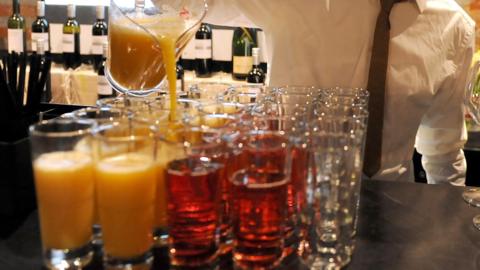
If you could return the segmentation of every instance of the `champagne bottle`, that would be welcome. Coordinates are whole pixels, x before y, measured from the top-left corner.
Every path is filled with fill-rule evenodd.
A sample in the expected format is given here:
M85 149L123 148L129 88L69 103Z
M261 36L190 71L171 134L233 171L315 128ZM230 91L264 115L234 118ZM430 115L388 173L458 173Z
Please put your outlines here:
M197 31L195 37L195 71L197 77L203 78L211 76L212 62L212 33L211 28L208 24L202 23L200 27Z
M38 52L37 44L40 39L45 43L43 46L44 51L50 51L49 25L49 23L45 17L45 2L40 0L37 3L37 16L36 20L32 23L31 30L32 34L31 35L31 45L32 51Z
M81 65L80 52L80 27L76 19L76 9L74 5L70 4L67 9L67 20L63 26L63 45L64 67L66 69L70 68L74 69Z
M13 13L8 19L7 26L8 24L8 53L14 52L19 53L26 51L26 38L25 25L25 21L24 17L20 13L20 7L19 0L12 0Z
M252 52L252 48L255 47L256 37L254 30L249 28L241 27L237 27L234 32L232 45L233 61L233 78L239 80L244 80L246 79L251 68L253 63Z
M253 63L252 68L248 74L247 78L247 82L250 83L263 84L265 80L265 75L263 71L260 66L259 55L259 48L253 48L252 51Z
M93 56L93 66L95 71L98 71L99 66L101 65L103 60L102 56L103 44L108 42L108 26L105 20L105 6L96 6L96 21L92 28L92 40L91 53Z
M110 84L105 76L105 68L107 56L108 48L108 42L107 44L106 42L102 44L102 62L99 64L97 74L98 74L97 81L97 87L98 99L107 98L116 96L116 91L114 91Z

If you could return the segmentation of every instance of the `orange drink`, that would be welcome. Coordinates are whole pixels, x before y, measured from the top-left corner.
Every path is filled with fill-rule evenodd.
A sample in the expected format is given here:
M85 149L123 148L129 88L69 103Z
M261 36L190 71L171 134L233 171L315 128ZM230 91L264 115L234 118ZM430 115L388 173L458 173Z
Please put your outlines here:
M92 161L90 155L80 152L69 151L65 152L53 152L40 155L34 162L33 169L34 167L35 180L40 218L42 240L45 248L66 249L72 249L80 247L86 244L90 241L94 212L94 185Z
M158 87L161 82L166 76L169 83L169 90L171 98L171 118L175 120L176 102L176 47L185 47L187 40L178 38L187 29L187 25L182 17L176 16L168 17L157 15L151 16L136 14L134 18L128 19L125 18L113 19L110 24L110 58L109 69L114 80L122 87L128 90L149 90Z
M153 233L154 209L156 186L156 177L153 135L147 134L144 123L129 119L106 124L99 127L94 134L95 158L95 172L97 205L103 237L103 242L106 268L119 269L143 267L148 267L153 259L151 249L153 242Z
M98 207L103 234L105 252L109 256L117 258L130 258L140 256L149 251L153 243L152 233L154 212L154 206L156 183L155 167L153 165L152 158L141 154L133 153L124 154L100 160L96 166L96 174L98 203Z
M52 119L54 120L43 121L31 126L29 130L32 154L32 165L34 174L41 234L43 251L43 262L48 269L61 269L69 265L74 265L81 269L90 262L93 256L93 252L91 243L94 214L95 185L93 156L91 152L91 132L95 125L94 121L79 119Z

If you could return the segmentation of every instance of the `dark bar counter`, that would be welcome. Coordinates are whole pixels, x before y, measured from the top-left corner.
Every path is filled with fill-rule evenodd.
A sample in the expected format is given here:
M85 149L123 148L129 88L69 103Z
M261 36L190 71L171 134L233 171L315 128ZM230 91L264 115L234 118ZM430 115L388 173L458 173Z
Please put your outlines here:
M474 208L466 204L462 199L461 194L464 188L445 185L429 185L414 183L390 182L367 180L362 183L359 226L357 238L357 247L352 261L346 269L351 270L377 270L381 269L422 270L461 270L480 269L480 232L472 224L472 219L476 214L480 214L480 209ZM41 249L37 216L35 211L28 218L16 231L7 238L0 240L0 270L15 270L42 269L41 262ZM153 269L169 269L165 250L157 250ZM295 260L290 264L281 268L291 270L307 268ZM102 269L99 257L85 269ZM217 269L231 269L231 265L227 263L220 265Z

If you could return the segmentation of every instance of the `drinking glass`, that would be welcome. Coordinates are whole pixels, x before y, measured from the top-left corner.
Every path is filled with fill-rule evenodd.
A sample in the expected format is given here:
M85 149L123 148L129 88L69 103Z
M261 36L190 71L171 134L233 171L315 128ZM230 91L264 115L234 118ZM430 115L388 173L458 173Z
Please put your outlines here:
M345 161L344 166L346 170L345 178L338 185L340 211L339 212L340 228L336 252L339 264L343 266L349 263L355 246L355 239L358 216L359 196L360 191L363 161L363 156L367 123L368 123L368 110L367 105L364 100L355 98L353 103L351 97L342 97L340 96L333 99L323 100L324 103L318 102L314 107L316 119L308 124L311 130L317 129L328 130L328 128L333 127L332 120L337 119L337 126L344 127L339 131L347 136L346 140L348 143L348 153L345 157ZM311 136L314 136L315 131L311 131ZM347 91L358 91L357 89ZM327 123L332 123L329 125L324 125ZM322 121L326 122L322 125Z
M363 156L363 146L365 138L365 125L362 120L342 115L324 115L310 123L310 135L315 168L315 201L314 206L316 221L317 245L316 249L318 253L313 263L312 269L335 269L344 266L349 263L354 249L354 239L356 232L356 226Z
M232 175L237 169L240 161L239 157L239 153L233 145L238 142L239 136L243 127L240 117L223 113L222 106L219 106L219 113L213 112L214 113L200 112L198 119L190 119L194 121L186 121L186 125L197 126L201 126L219 132L226 145L225 151L225 155L223 159L225 164L223 169L220 171L221 191L221 209L222 213L221 217L220 234L220 240L219 255L223 256L232 252L233 242L231 226L231 203L232 187L229 180Z
M284 251L285 225L287 218L287 186L290 180L291 159L289 138L284 132L257 130L246 134L241 145L243 157L246 161L245 166L233 174L230 180L233 186L232 199L232 209L234 244L233 255L235 267L239 269L275 269L279 266Z
M160 89L162 81L166 76L169 82L170 95L174 95L176 88L176 76L175 69L177 60L188 43L194 35L206 13L207 5L205 0L186 0L182 1L170 0L131 0L127 1L111 0L109 19L109 56L107 60L106 76L115 90L133 96L146 96Z
M153 242L152 230L153 226L156 183L155 156L154 138L149 131L149 127L131 120L110 123L100 126L95 132L94 136L95 148L95 171L98 209L103 236L104 250L104 261L108 269L131 269L128 267L148 267L153 260L151 249Z
M309 160L307 134L307 126L305 122L293 116L276 115L268 114L254 117L253 125L256 130L261 130L280 131L285 133L288 137L291 146L290 151L292 167L291 168L290 181L287 185L287 220L285 230L285 239L284 260L289 260L291 255L295 254L299 246L299 242L302 242L299 252L301 255L306 247L303 242L307 235L308 229L303 221L305 217L304 215L307 210L307 200L306 196L309 179Z
M99 125L114 121L115 119L119 119L123 118L125 119L131 115L129 112L119 109L108 107L99 107L101 108L93 107L88 107L73 112L72 117L76 119L89 119ZM103 244L101 229L98 214L96 199L95 200L94 214L93 237L92 244L97 248L102 246ZM90 151L87 147L86 151Z
M93 121L72 119L56 119L41 122L30 127L30 134L32 149L33 166L43 251L43 262L50 269L74 269L81 268L90 262L93 254L91 245L92 229L94 214L94 175L92 155L90 150L91 142L91 132L95 125Z
M221 211L221 176L225 166L225 147L219 132L200 127L187 127L175 130L169 129L163 137L163 141L167 146L170 152L176 152L175 157L166 164L166 180L168 203L168 218L169 236L168 240L171 266L189 267L210 266L216 261L219 244L219 234Z
M163 100L151 103L149 108L144 110L136 111L134 114L134 120L149 126L151 131L154 133L155 140L156 156L155 162L156 176L156 189L154 223L154 243L155 247L166 247L168 244L168 226L167 203L167 199L166 182L165 177L167 164L183 151L177 152L175 148L168 147L168 144L164 143L162 139L168 130L174 130L182 128L184 125L182 118L175 121L170 120L170 110L162 107L164 105ZM186 112L181 110L181 105L188 105L188 103L178 103L176 115L181 115Z

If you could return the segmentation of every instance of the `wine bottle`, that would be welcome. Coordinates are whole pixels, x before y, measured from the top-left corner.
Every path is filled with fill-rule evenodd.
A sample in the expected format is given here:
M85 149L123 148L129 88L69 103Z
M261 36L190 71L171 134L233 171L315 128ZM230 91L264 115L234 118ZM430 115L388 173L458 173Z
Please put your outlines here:
M12 15L8 19L7 25L8 27L8 53L14 52L19 53L26 51L26 38L25 25L25 21L24 17L20 13L20 7L19 0L13 0L12 3L13 11Z
M102 62L99 64L97 74L98 74L97 81L97 87L98 99L107 98L116 96L116 91L114 91L110 84L105 76L105 68L107 56L108 48L108 42L107 44L106 42L102 44Z
M247 82L250 83L263 84L265 80L265 75L263 71L260 67L259 56L259 48L252 48L252 53L253 63L252 68L248 74L247 78Z
M212 28L212 72L219 72L232 73L232 44L233 34L234 30L226 28Z
M177 93L184 92L185 88L184 87L184 70L181 64L181 61L178 61L176 65L176 70L177 80L176 85L177 89Z
M182 59L181 63L184 70L189 70L191 71L195 69L195 65L196 51L195 46L196 44L195 39L192 39L186 46L183 52L181 57Z
M75 5L69 3L67 10L67 20L63 26L63 45L64 67L66 69L70 68L74 69L81 65L80 50L80 27L76 18L76 10Z
M92 28L92 40L91 53L93 56L93 66L95 71L97 71L103 59L102 54L103 47L102 47L104 43L108 42L108 26L105 20L105 6L96 6L96 21Z
M39 70L43 70L46 60L47 57L45 47L49 43L42 39L43 38L39 38L36 40L35 49L36 47L36 52L40 57L40 66ZM51 101L52 97L51 86L51 82L50 71L48 71L45 87L41 95L41 102L47 103Z
M45 17L45 2L40 0L37 3L37 16L36 20L32 23L31 30L32 34L31 35L31 45L32 51L38 52L37 46L38 40L43 40L44 44L45 43L43 47L44 51L50 51L49 25L49 23Z
M246 79L251 68L253 63L252 52L252 48L256 46L255 44L256 40L254 37L256 37L253 29L242 27L237 27L234 32L232 44L233 62L233 78L239 80L244 80Z
M197 31L195 35L195 69L196 76L202 78L210 77L211 73L212 65L212 33L211 28L208 24L202 23L200 27Z

